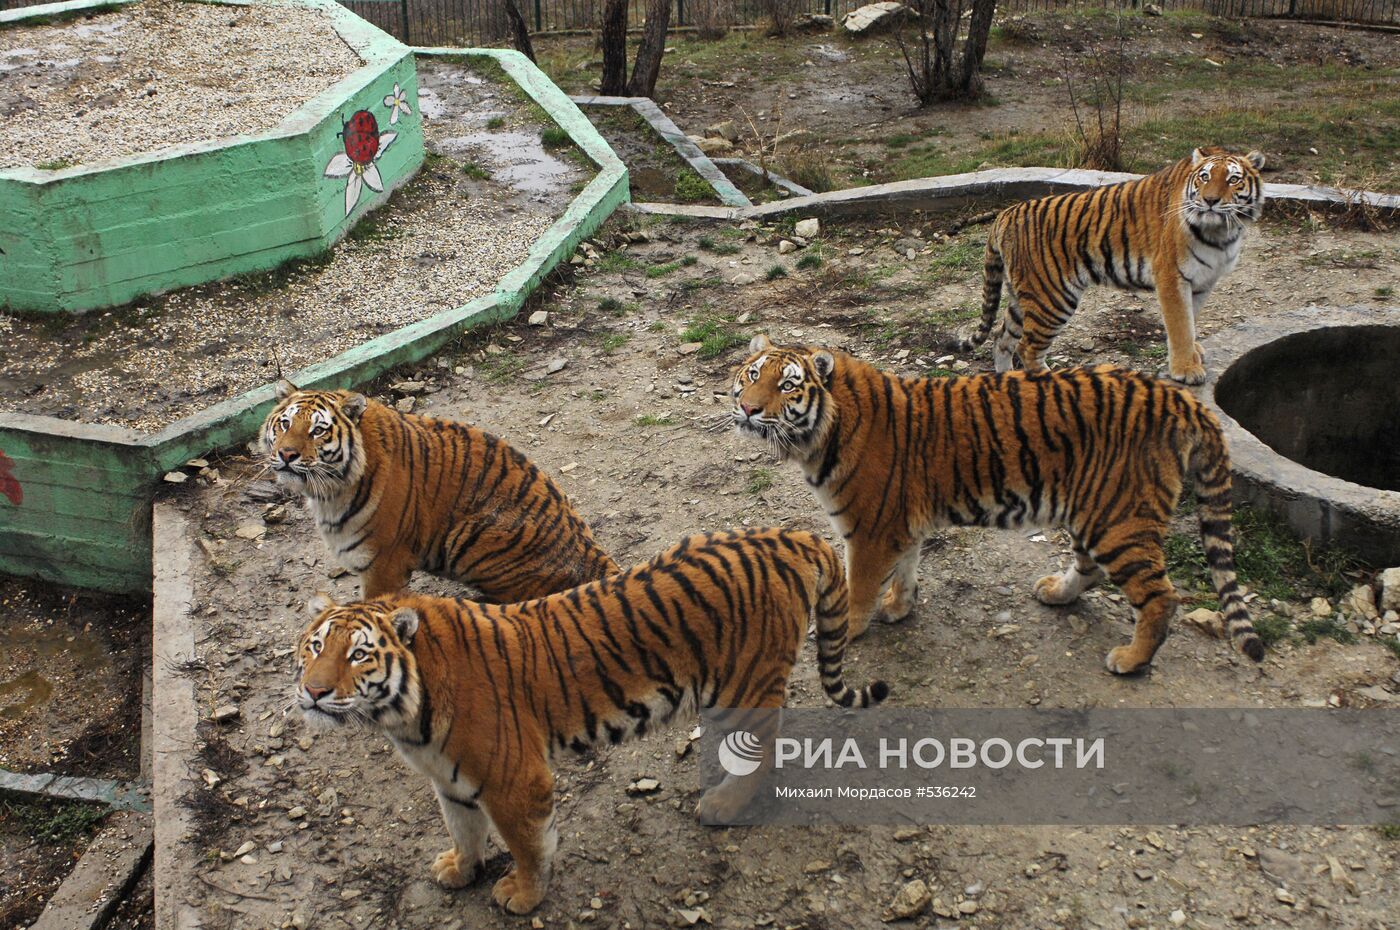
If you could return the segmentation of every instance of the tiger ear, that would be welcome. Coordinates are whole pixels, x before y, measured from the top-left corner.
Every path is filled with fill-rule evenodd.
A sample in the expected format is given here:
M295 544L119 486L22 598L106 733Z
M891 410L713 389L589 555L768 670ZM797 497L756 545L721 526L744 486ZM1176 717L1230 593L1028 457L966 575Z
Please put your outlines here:
M1206 157L1205 153L1199 148L1194 148L1191 157L1193 166L1201 163Z
M414 609L405 607L394 612L390 619L397 637L406 645L411 644L417 632L420 620L419 615Z
M286 379L279 379L275 385L275 395L278 400L284 400L299 390L293 383Z
M766 351L772 348L772 343L765 334L757 334L751 340L749 346L750 353L756 353Z
M824 383L829 383L835 365L833 356L830 352L823 350L812 354L811 359L814 367Z
M341 410L351 421L357 423L367 406L367 398L361 393L349 393L341 404Z
M307 607L311 616L316 617L329 610L337 606L334 600L325 592L317 592L309 601Z
M1266 162L1265 156L1262 152L1256 151L1251 151L1246 155L1246 159L1256 171L1262 170Z

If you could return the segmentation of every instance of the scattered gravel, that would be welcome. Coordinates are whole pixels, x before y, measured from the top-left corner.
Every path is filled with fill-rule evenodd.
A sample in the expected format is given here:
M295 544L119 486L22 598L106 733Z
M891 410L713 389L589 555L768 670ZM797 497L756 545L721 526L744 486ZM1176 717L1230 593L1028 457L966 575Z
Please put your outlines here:
M0 168L17 166L64 167L135 155L190 142L266 131L281 122L291 111L361 65L359 57L345 44L322 11L290 6L255 5L235 7L170 0L148 0L122 10L54 24L0 29L0 116L5 118L8 145L0 153Z
M449 88L439 83L438 99L449 98L459 116L424 120L429 149L439 153L386 205L360 222L350 236L325 256L269 273L188 289L123 308L71 318L0 316L0 389L12 410L152 430L276 378L278 371L291 372L492 291L500 277L521 261L532 242L549 226L586 175L576 163L534 150L527 160L550 159L550 189L517 178L521 146L502 151L463 144L465 131L486 112L508 114L504 135L527 137L537 150L540 126L515 97L490 82L461 80L460 66L433 66L432 73L454 74Z

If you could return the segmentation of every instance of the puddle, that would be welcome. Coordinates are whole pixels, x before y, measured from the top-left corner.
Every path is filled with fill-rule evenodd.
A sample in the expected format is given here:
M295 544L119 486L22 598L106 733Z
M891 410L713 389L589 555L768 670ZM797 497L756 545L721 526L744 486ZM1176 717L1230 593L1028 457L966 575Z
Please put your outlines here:
M35 707L50 700L53 692L53 684L37 672L32 670L17 677L0 683L0 717L9 720L16 720Z
M486 156L494 180L526 194L550 194L567 189L577 171L570 163L557 158L545 150L538 135L522 132L503 131L499 132L483 132L446 138L438 141L438 148L445 154L477 157Z
M842 62L850 60L850 54L843 50L833 46L825 44L817 44L811 48L814 56L827 61L836 62Z

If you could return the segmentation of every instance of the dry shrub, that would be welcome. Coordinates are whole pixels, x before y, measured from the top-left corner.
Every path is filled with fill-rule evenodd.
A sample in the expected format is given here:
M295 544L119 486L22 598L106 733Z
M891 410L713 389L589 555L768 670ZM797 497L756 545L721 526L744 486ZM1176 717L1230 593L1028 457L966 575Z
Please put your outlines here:
M778 163L778 169L780 174L799 185L817 193L831 191L835 186L830 167L824 150L810 146L800 146L781 156Z
M1376 192L1380 189L1376 175L1372 174L1356 179L1354 186L1349 179L1343 178L1335 186L1345 199L1345 204L1328 211L1328 226L1334 229L1348 229L1366 232L1387 232L1395 228L1400 215L1397 211L1381 206L1372 198L1367 196L1368 192Z
M710 41L722 39L736 23L736 16L734 0L692 0L693 20L697 30L697 37L703 40Z
M800 0L761 0L761 8L770 22L768 36L785 37L792 31L796 18L804 9L804 3Z
M1071 59L1067 59L1063 71L1072 113L1078 166L1105 171L1123 171L1125 164L1122 143L1122 114L1124 77L1129 68L1125 52L1126 31L1120 11L1114 34L1106 40L1091 39L1090 46L1080 57L1080 68L1074 67Z

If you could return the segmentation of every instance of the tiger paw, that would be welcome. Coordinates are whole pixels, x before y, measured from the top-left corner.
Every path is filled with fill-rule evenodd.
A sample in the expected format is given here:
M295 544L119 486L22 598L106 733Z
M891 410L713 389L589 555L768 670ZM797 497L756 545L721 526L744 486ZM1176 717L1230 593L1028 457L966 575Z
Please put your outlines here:
M1041 578L1035 583L1034 590L1035 596L1041 603L1054 606L1066 605L1077 599L1079 592L1068 588L1064 583L1064 577L1059 574L1051 574Z
M1200 385L1206 380L1206 372L1203 364L1194 361L1190 365L1182 367L1172 366L1169 370L1169 377L1177 382L1189 385Z
M896 597L894 590L887 591L882 598L880 608L877 619L886 624L894 624L902 622L910 618L913 614L917 603L918 591L917 586L906 599Z
M439 854L434 861L431 868L435 880L443 887L453 889L466 887L480 880L485 870L484 860L469 864L464 857L454 848Z
M1206 357L1205 350L1199 342L1193 343L1193 357L1194 363L1204 368L1206 361Z
M697 818L701 824L724 826L733 824L754 796L755 790L746 786L746 781L755 776L745 776L743 780L726 779L705 792L697 803L696 810Z
M1125 675L1144 670L1150 665L1151 655L1144 658L1130 645L1116 647L1107 654L1106 667L1115 674Z
M512 868L509 873L496 882L492 890L492 896L495 903L512 914L527 914L536 908L544 896L544 887L538 883L525 881L519 874L518 869Z

